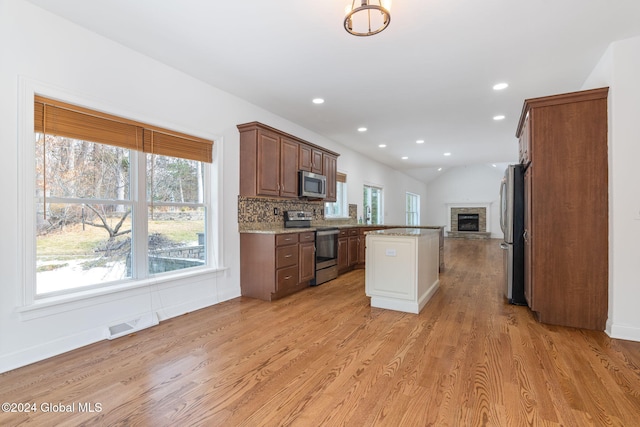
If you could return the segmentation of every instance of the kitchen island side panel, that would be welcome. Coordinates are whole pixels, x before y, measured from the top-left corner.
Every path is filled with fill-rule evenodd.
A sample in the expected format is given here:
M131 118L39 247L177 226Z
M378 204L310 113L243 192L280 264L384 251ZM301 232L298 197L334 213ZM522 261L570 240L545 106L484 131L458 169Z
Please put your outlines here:
M437 232L433 230L400 229L382 230L367 234L367 258L365 270L365 287L366 295L371 297L371 306L416 314L420 312L437 289L439 285L438 267L439 263L439 237Z

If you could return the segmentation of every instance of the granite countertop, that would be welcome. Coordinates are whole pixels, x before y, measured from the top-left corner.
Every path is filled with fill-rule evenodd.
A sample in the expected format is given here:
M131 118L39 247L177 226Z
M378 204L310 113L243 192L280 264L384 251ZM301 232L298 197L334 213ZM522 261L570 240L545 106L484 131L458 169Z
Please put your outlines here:
M296 233L314 231L318 230L314 227L304 228L295 228L273 227L275 228L261 229L247 229L239 230L240 233L257 234L279 234Z
M400 236L413 237L417 237L429 235L438 234L438 230L426 228L404 227L394 228L378 230L369 231L365 232L366 235L385 236L392 236L396 237Z
M376 225L354 224L340 224L333 225L330 223L324 223L322 224L313 225L308 228L285 228L281 225L277 226L256 226L256 228L244 228L239 230L240 233L267 234L278 234L295 233L315 231L320 227L335 227L339 229L360 228L375 228L384 227L387 229L378 231L403 230L421 230L425 231L430 230L440 230L446 226L418 226L407 228L406 226L398 225ZM365 233L371 233L375 231L368 231Z

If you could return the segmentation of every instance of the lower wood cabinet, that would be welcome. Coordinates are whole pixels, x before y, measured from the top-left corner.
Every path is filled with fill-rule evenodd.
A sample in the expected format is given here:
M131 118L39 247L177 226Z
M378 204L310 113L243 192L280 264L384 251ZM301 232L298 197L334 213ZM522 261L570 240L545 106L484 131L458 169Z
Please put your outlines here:
M351 270L358 264L360 243L359 228L348 228L340 230L338 241L338 272L341 274Z
M274 234L262 233L241 233L240 238L241 250L241 269L240 278L242 295L269 301L280 298L308 287L315 274L315 233L310 232Z
M311 280L315 278L315 255L316 251L315 246L315 233L313 232L299 233L299 255L298 259L299 271L299 283L309 282Z
M346 232L344 230L340 232L338 240L338 260L337 265L339 274L341 274L348 271L348 237L346 237Z
M348 246L348 267L352 268L358 263L359 255L359 249L360 239L358 229L349 229L349 236L347 240Z

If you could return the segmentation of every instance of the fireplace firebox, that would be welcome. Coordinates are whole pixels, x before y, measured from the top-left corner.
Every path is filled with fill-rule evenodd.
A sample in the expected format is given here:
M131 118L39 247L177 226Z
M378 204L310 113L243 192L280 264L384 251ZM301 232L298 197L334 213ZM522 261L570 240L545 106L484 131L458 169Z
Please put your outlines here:
M458 231L477 232L479 231L479 214L467 213L462 214L458 214Z

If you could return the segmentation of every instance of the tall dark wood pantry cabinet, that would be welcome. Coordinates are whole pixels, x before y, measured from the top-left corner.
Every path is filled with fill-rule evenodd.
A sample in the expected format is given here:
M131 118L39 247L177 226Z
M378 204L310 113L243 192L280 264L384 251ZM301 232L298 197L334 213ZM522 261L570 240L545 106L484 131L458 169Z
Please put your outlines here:
M525 100L516 135L520 143L520 162L526 166L525 179L525 293L528 304L539 320L544 323L598 330L604 330L608 311L608 207L607 88L591 90Z

